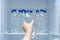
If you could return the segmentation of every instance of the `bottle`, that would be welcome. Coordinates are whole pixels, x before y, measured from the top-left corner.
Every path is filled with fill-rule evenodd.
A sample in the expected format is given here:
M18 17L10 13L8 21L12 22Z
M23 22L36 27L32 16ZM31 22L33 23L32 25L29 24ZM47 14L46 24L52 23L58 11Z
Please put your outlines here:
M32 21L32 16L31 18L32 13L31 15L32 11L29 10L25 10L25 21L29 23Z
M44 16L45 13L47 13L47 10L41 9L40 10L40 16Z
M18 10L14 9L11 11L11 22L10 27L11 25L10 30L10 32L13 33L16 31L13 31L16 27L15 23L16 25L16 17L17 13L16 15L17 11Z
M41 20L39 19L41 19L40 15L40 11L38 10L36 10L36 15L35 13L36 17L36 26L37 24L36 29L36 33L39 33L41 30Z
M14 8L11 12L13 16L17 16L16 15L17 10L15 9Z
M41 28L40 26L41 30L40 32L42 33L46 33L47 31L47 25L46 27L47 23L47 15L45 14L47 11L43 9L40 9L40 19L41 25L40 23Z
M17 12L19 12L19 20L20 18L19 25L20 23L19 29L19 33L24 33L24 31L22 27L23 21L25 21L25 12L24 14L25 9L21 9ZM21 30L21 31L20 32L20 30Z

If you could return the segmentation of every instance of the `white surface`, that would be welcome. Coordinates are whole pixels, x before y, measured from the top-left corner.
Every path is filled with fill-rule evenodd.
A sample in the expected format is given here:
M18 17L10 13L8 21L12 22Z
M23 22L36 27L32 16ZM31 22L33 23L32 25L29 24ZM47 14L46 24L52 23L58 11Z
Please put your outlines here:
M0 1L0 33L1 31L1 0Z

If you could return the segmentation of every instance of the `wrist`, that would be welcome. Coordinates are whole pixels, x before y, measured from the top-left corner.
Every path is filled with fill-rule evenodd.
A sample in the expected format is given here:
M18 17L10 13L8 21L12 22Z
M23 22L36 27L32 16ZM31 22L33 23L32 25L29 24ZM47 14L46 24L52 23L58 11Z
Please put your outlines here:
M28 29L30 30L27 30L27 32L32 32L32 29Z

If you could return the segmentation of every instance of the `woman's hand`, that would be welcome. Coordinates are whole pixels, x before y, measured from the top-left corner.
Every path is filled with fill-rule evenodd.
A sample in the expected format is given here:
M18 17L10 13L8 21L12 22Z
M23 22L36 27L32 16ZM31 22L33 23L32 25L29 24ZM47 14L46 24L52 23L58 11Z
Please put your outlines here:
M24 37L26 40L30 40L32 33L33 26L34 22L34 21L33 19L30 23L24 22L23 23L23 28L25 32L26 33Z
M30 23L24 22L23 23L23 28L25 32L25 33L29 31L33 31L32 30L33 27L34 21L33 19Z

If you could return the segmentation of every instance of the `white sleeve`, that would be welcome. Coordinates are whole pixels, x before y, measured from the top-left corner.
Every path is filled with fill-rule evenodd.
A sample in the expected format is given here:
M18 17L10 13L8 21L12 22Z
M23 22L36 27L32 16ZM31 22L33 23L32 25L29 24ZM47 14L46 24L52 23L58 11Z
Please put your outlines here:
M25 38L22 39L25 40Z
M23 40L29 40L24 38L23 38Z

